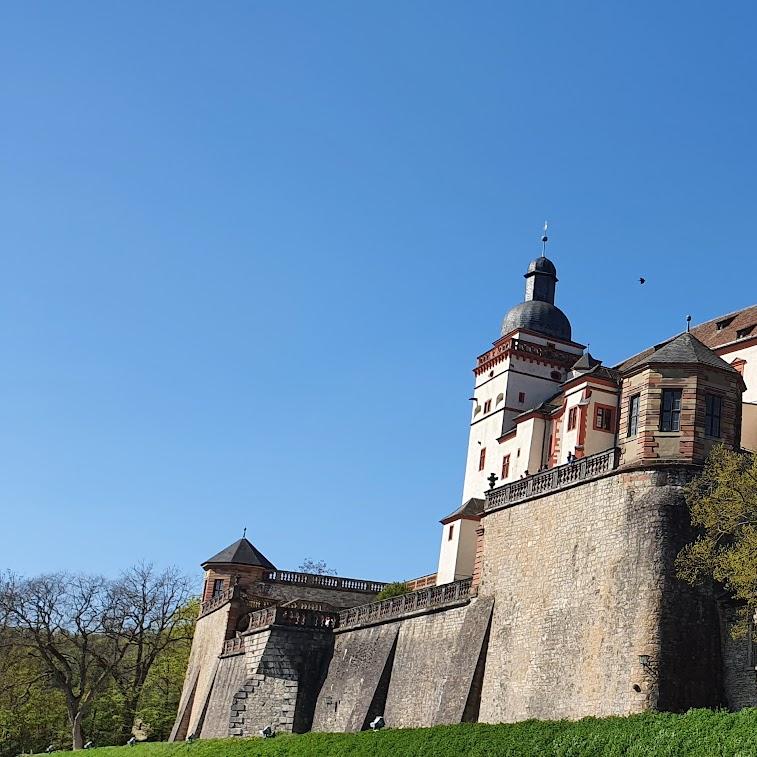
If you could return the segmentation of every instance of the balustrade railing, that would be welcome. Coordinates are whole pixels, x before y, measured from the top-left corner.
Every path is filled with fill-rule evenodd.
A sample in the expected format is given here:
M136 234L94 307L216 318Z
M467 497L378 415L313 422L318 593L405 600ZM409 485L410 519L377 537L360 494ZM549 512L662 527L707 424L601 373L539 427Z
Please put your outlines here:
M437 574L433 573L425 576L407 580L404 582L407 586L409 591L415 591L436 585Z
M415 611L440 607L449 603L465 600L470 598L471 578L438 586L431 587L384 600L344 610L339 613L339 622L337 626L341 629L370 624L396 618Z
M265 582L280 583L362 593L378 593L385 587L386 583L326 575L274 570L266 573L263 578Z
M200 617L216 609L236 596L237 587L232 587L208 599L207 601L201 604Z
M512 338L497 344L489 351L478 357L477 362L477 370L483 369L492 361L511 352L517 352L537 357L567 367L574 364L579 355L545 345L538 344L524 339Z
M617 467L619 458L619 449L613 448L603 452L574 461L511 483L502 485L486 492L485 511L506 505L513 504L528 498L559 490L580 481L590 480L609 472Z
M282 605L270 607L250 613L248 625L243 633L249 633L259 628L270 625L279 625L318 628L334 628L338 621L339 616L337 612L315 610Z
M222 650L221 656L229 656L244 653L244 639L240 637L235 637L225 641Z

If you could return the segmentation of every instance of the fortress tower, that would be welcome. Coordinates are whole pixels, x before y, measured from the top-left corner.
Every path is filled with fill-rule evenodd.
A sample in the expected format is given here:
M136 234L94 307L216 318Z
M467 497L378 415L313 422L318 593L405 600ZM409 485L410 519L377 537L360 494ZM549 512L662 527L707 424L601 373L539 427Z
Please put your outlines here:
M474 369L474 385L461 508L441 521L445 528L442 540L437 578L438 585L472 575L476 549L476 526L489 478L493 473L500 481L540 470L548 461L548 448L544 445L534 445L524 438L525 426L514 452L501 445L515 430L516 420L552 396L567 377L569 371L583 353L584 346L573 341L571 325L566 315L554 304L557 276L555 264L543 254L529 263L525 276L525 300L511 308L503 319L500 336L486 353L478 357ZM526 435L545 436L545 424L541 421L531 425Z

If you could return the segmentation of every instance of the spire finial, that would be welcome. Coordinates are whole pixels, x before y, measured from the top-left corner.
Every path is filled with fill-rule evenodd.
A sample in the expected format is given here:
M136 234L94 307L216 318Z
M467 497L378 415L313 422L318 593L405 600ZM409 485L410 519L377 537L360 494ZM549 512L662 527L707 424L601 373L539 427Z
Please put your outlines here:
M687 315L686 319L687 325L687 333L690 333L690 325L692 318L692 316L691 315Z
M547 221L545 219L543 230L543 235L541 239L543 247L542 248L542 257L546 257L546 246L548 239L547 233L548 225Z
M246 533L247 529L245 526L243 529L243 538L247 537L246 536Z

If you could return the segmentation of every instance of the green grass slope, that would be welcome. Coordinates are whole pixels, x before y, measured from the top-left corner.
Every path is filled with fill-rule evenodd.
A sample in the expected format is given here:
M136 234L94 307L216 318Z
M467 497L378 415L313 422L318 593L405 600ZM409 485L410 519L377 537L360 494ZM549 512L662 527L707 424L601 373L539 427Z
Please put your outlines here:
M467 724L420 729L392 730L351 734L310 734L295 736L278 736L272 739L238 739L199 741L190 744L145 743L132 747L106 747L90 751L89 757L296 757L570 757L757 757L757 708L734 713L694 710L682 715L664 714L646 714L624 718L586 719L579 721L532 721L501 725Z

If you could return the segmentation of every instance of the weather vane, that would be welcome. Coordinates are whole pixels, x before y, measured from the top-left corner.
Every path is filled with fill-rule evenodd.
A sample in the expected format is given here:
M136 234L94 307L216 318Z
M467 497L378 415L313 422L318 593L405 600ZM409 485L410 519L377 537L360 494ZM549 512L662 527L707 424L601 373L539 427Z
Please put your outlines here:
M245 526L243 529L243 538L247 537L246 536L246 533L247 529Z
M545 219L543 231L543 235L541 239L543 247L542 252L542 256L546 258L546 245L548 241L547 231L548 225L547 221Z

